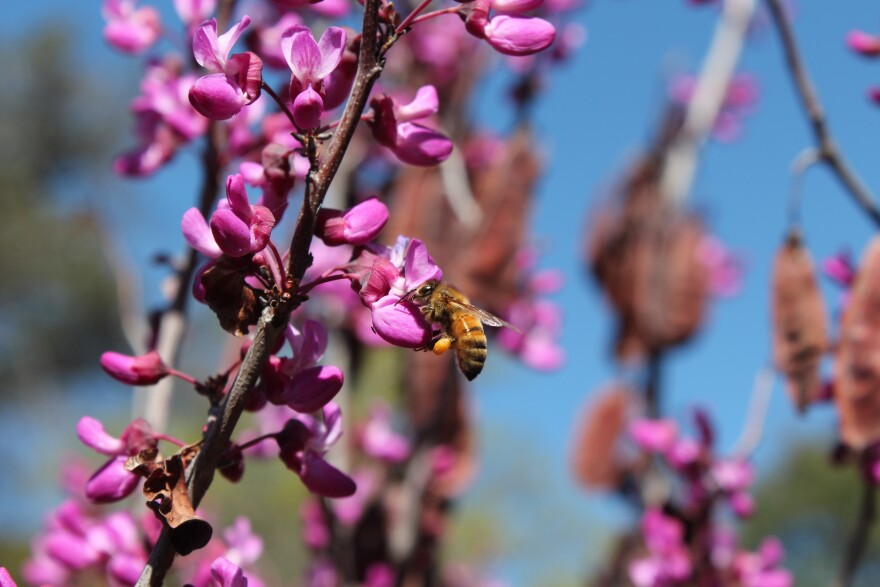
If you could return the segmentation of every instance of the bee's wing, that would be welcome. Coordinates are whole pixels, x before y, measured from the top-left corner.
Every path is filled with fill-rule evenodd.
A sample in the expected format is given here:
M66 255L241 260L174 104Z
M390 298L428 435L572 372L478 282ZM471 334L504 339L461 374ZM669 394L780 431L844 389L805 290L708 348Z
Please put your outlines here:
M459 308L468 312L476 316L484 324L495 327L504 327L509 328L517 332L520 332L517 327L494 315L484 310L467 303L462 302L445 296L445 302L451 306Z

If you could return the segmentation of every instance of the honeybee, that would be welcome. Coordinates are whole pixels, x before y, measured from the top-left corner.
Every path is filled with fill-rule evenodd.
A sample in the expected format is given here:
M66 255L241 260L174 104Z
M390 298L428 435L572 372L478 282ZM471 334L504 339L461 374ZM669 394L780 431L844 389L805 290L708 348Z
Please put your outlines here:
M420 307L420 311L427 320L442 326L444 332L430 342L428 346L436 355L441 355L451 347L455 347L458 366L468 380L472 380L482 371L487 355L487 339L482 324L497 327L507 327L519 332L515 326L486 311L471 305L467 297L450 284L435 279L427 281L404 295L400 301L411 301Z

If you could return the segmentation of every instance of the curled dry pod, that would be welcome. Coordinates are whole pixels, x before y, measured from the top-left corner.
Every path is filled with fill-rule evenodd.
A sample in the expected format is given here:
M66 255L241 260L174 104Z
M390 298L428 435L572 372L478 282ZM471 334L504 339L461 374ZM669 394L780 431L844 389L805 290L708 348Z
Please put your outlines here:
M648 350L654 352L684 343L696 333L703 321L709 294L709 272L699 256L699 250L705 236L702 224L697 217L670 211L663 215L648 227L637 250L635 262L635 300L634 315L636 332Z
M632 393L620 384L615 384L600 392L590 404L577 425L572 457L572 467L576 479L587 488L595 489L614 490L620 486L626 465L622 460L619 447L619 440L624 430L633 401Z
M791 231L777 254L774 266L772 286L773 359L775 366L787 377L787 387L792 400L799 411L803 412L809 403L815 400L821 390L820 360L828 345L828 318L818 285L812 260L797 231Z
M841 439L851 448L859 450L880 439L880 237L875 237L869 244L863 256L847 307L842 318L838 351L834 369L834 395L839 414Z

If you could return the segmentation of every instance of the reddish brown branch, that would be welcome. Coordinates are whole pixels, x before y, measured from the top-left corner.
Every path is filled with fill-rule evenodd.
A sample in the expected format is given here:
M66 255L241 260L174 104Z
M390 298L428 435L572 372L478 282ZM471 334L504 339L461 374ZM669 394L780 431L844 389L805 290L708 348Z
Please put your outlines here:
M837 146L831 133L815 88L806 70L789 21L779 0L766 0L782 42L788 68L812 129L819 156L835 174L855 201L876 225L880 226L880 213L874 196L849 164Z

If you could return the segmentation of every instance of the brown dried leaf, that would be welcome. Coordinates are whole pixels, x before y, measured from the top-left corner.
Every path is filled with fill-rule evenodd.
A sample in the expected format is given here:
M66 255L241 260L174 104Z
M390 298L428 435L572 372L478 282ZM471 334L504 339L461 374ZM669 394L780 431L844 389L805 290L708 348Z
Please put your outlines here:
M625 465L621 461L619 449L619 441L626 425L628 415L634 402L631 391L617 383L598 393L584 413L575 431L575 441L572 457L572 467L576 479L586 487L591 489L614 490L619 487Z
M209 523L197 517L188 493L185 476L185 462L180 453L165 460L163 465L154 469L145 480L143 491L148 500L147 504L165 523L171 531L171 540L176 552L184 556L195 550L202 548L208 543L212 535L212 529Z
M822 386L820 364L822 355L828 347L828 318L818 285L811 256L804 247L799 234L793 231L777 254L774 266L772 291L773 355L775 366L786 376L789 395L799 411L803 412L809 403L817 398Z
M201 277L201 282L205 290L205 302L215 312L223 329L239 337L247 335L248 327L257 323L260 314L260 310L255 291L245 281L245 276L241 266L241 260L230 258L224 255L205 271Z
M838 352L834 369L834 397L839 412L841 440L854 449L859 450L880 439L880 237L875 237L869 244L863 256L849 302L842 319Z

